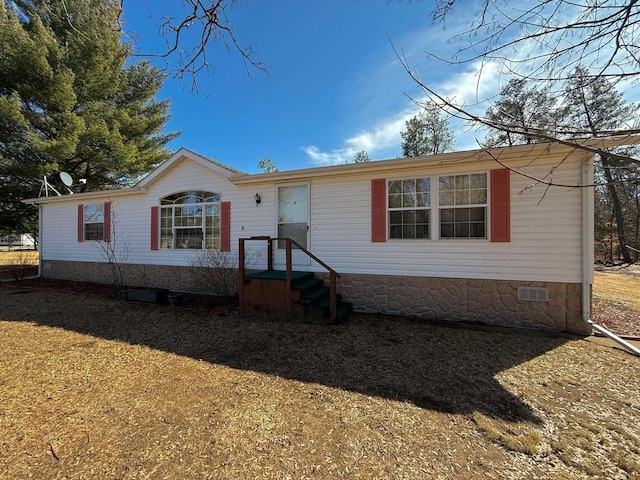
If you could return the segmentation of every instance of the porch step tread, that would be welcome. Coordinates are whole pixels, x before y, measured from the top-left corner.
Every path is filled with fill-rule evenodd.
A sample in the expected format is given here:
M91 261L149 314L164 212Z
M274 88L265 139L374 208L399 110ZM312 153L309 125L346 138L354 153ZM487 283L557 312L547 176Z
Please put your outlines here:
M294 281L296 282L292 286L293 289L301 292L301 296L305 296L307 292L309 292L323 284L323 280L313 277L308 277L310 278L305 278Z
M319 301L326 297L328 302L330 289L324 285L320 285L304 294L302 298L306 300L314 303Z
M286 271L276 270L266 270L262 271L244 275L246 279L263 279L282 280L286 280ZM308 278L314 278L314 272L296 271L292 271L292 281L299 281Z

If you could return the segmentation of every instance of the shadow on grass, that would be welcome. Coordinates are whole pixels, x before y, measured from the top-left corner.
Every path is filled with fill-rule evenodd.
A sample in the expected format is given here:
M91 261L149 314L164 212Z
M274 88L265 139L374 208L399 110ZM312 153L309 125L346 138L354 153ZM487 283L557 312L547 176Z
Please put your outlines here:
M139 345L234 368L259 372L305 382L311 382L367 395L410 402L422 408L449 413L467 414L477 411L485 415L510 421L540 422L528 405L504 388L495 378L498 373L532 359L562 345L567 338L494 329L449 328L407 318L354 314L348 323L335 326L321 326L261 316L241 316L235 312L205 312L176 307L137 304L109 299L97 295L5 288L0 290L0 320L33 322L50 327L58 327L97 337Z

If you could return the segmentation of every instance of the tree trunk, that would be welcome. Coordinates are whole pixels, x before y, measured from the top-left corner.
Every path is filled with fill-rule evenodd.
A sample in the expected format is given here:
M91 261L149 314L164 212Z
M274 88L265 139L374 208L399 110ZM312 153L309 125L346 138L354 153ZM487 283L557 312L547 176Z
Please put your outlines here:
M627 242L625 233L624 216L610 167L612 166L609 158L603 155L602 154L601 159L604 174L607 181L607 190L611 199L617 228L617 233L620 251L625 263L632 263L632 259L626 246Z
M636 249L640 249L640 198L638 186L637 185L634 187L635 195L635 204L636 210L635 214L634 237L634 241L633 245ZM633 257L636 262L638 259L638 253L635 251Z

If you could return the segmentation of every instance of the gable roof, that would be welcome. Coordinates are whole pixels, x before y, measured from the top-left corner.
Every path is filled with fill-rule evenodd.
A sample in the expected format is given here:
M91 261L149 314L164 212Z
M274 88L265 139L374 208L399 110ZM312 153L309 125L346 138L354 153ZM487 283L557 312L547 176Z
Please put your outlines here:
M159 165L141 180L136 183L135 187L146 188L154 183L172 169L172 167L184 159L194 161L200 165L228 178L232 177L248 175L248 174L210 158L201 155L183 147L176 152L168 159L163 162Z
M79 193L71 195L66 195L25 199L23 203L35 205L49 203L54 203L70 201L79 201L85 199L90 199L109 198L119 196L146 193L148 187L157 181L169 172L183 160L193 161L227 178L236 177L249 176L246 173L217 161L196 153L185 148L181 148L170 157L164 161L132 187L107 190L102 190Z

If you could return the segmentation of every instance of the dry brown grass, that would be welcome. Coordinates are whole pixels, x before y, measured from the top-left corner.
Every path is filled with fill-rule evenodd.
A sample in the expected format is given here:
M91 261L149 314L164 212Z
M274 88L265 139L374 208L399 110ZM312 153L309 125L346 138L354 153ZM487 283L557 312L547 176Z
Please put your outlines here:
M500 478L639 478L640 446L640 384L637 359L617 349L565 337L496 329L447 328L402 318L358 315L340 326L317 326L258 316L240 316L233 310L204 311L162 306L132 304L89 293L48 291L32 286L3 285L0 289L0 467L3 478L437 478L447 479Z
M0 251L0 266L9 265L14 263L17 256L28 258L30 263L33 265L37 265L38 261L38 251L32 250L13 249L10 251L5 249Z
M621 335L640 336L640 266L633 265L622 267L605 268L595 272L593 290L593 319L598 323Z
M594 274L594 282L593 297L621 303L635 310L640 311L640 270L634 270L630 272L624 271L599 271Z
M7 279L22 279L26 277L37 273L38 257L38 252L33 250L19 249L13 249L10 251L7 249L0 251L0 280Z

